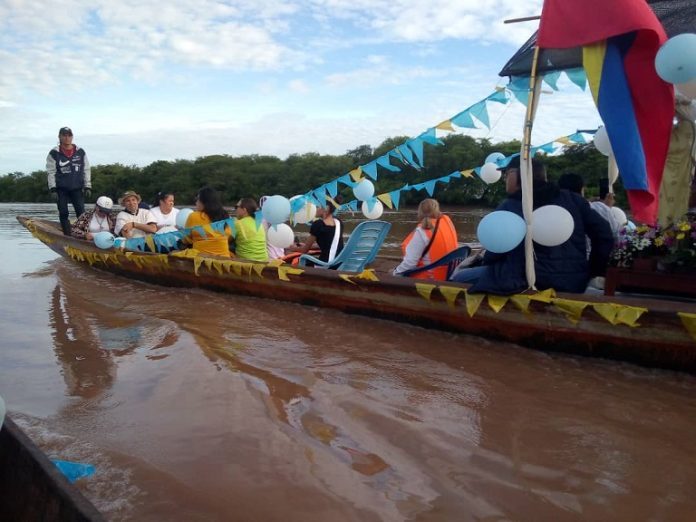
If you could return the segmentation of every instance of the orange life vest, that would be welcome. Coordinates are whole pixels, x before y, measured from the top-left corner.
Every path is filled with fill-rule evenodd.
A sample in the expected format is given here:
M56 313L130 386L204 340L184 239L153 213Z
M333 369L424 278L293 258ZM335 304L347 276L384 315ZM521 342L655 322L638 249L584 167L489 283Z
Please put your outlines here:
M441 214L437 234L432 242L427 254L431 262L435 261L454 250L458 247L457 233L451 220L446 214ZM425 272L415 274L409 277L424 279L446 280L448 266L444 265ZM413 230L402 243L402 252L405 257L406 249L417 230ZM423 230L429 241L431 240L437 221L436 219L430 219L432 228ZM423 255L416 266L420 267L425 266ZM423 228L420 223L417 228Z

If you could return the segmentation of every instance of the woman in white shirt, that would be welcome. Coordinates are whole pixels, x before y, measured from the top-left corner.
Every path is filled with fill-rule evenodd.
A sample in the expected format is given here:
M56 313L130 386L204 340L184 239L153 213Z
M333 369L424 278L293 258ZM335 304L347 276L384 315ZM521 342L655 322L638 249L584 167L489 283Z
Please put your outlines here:
M157 194L155 205L149 210L156 220L157 228L157 233L162 233L171 232L177 230L176 225L176 220L179 210L180 209L174 208L174 193L163 191Z
M96 233L104 231L114 233L115 219L111 213L113 206L113 201L108 196L100 196L97 200L94 209L87 211L80 216L71 227L71 235L76 238L89 240L91 241Z

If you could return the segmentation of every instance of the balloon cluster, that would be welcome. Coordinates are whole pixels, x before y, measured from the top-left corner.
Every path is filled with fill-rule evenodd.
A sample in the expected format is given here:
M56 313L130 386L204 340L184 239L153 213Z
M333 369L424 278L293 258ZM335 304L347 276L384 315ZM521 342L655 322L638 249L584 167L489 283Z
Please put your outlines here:
M487 156L482 167L480 168L479 177L487 184L491 184L500 180L502 173L499 169L499 163L505 159L505 155L499 152L493 152Z
M487 250L494 253L503 253L511 251L521 243L526 235L527 229L524 219L516 213L508 211L494 211L483 218L477 227L477 236L482 246ZM533 213L532 226L531 232L533 241L544 246L557 246L567 241L572 235L574 228L574 221L572 216L565 208L555 205L546 205L536 209Z
M361 210L367 219L378 219L382 215L384 208L382 203L374 197L375 188L373 183L367 179L363 179L358 184L353 187L353 191L355 198L361 202Z
M696 100L696 34L690 33L684 33L672 37L663 44L656 55L655 62L656 71L663 80L674 85L677 91L687 98Z
M293 243L294 237L294 233L291 227L284 222L290 218L291 212L291 201L280 195L274 195L267 198L263 204L261 211L263 219L270 224L267 234L267 239L270 244L279 248L287 248Z

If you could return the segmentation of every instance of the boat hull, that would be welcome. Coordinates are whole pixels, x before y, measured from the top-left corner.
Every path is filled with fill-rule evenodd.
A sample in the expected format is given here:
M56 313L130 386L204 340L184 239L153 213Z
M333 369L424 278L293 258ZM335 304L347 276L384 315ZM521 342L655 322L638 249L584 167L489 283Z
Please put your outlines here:
M65 478L55 466L9 417L6 417L0 433L0 510L3 520L14 521L41 521L58 520L68 522L104 521L105 519L87 499L72 485Z
M469 334L516 343L535 349L625 360L647 366L674 369L696 373L696 342L689 329L692 319L696 324L696 304L663 300L548 293L528 294L506 297L468 294L467 285L396 277L368 270L360 274L341 273L330 270L281 266L199 256L193 257L99 249L91 243L62 235L56 224L46 221L17 217L20 222L57 253L84 264L122 276L162 285L206 289L335 309L347 313L387 319L436 329Z

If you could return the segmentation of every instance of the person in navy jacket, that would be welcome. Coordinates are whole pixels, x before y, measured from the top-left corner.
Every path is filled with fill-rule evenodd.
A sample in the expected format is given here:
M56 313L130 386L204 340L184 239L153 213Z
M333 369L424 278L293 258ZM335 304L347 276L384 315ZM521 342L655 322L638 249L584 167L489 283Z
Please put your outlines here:
M68 203L72 203L75 214L80 217L84 212L84 198L91 195L91 174L90 165L85 150L73 144L73 133L69 127L62 127L59 131L59 145L49 152L46 161L48 187L57 203L61 227L65 235L70 235L71 231Z

